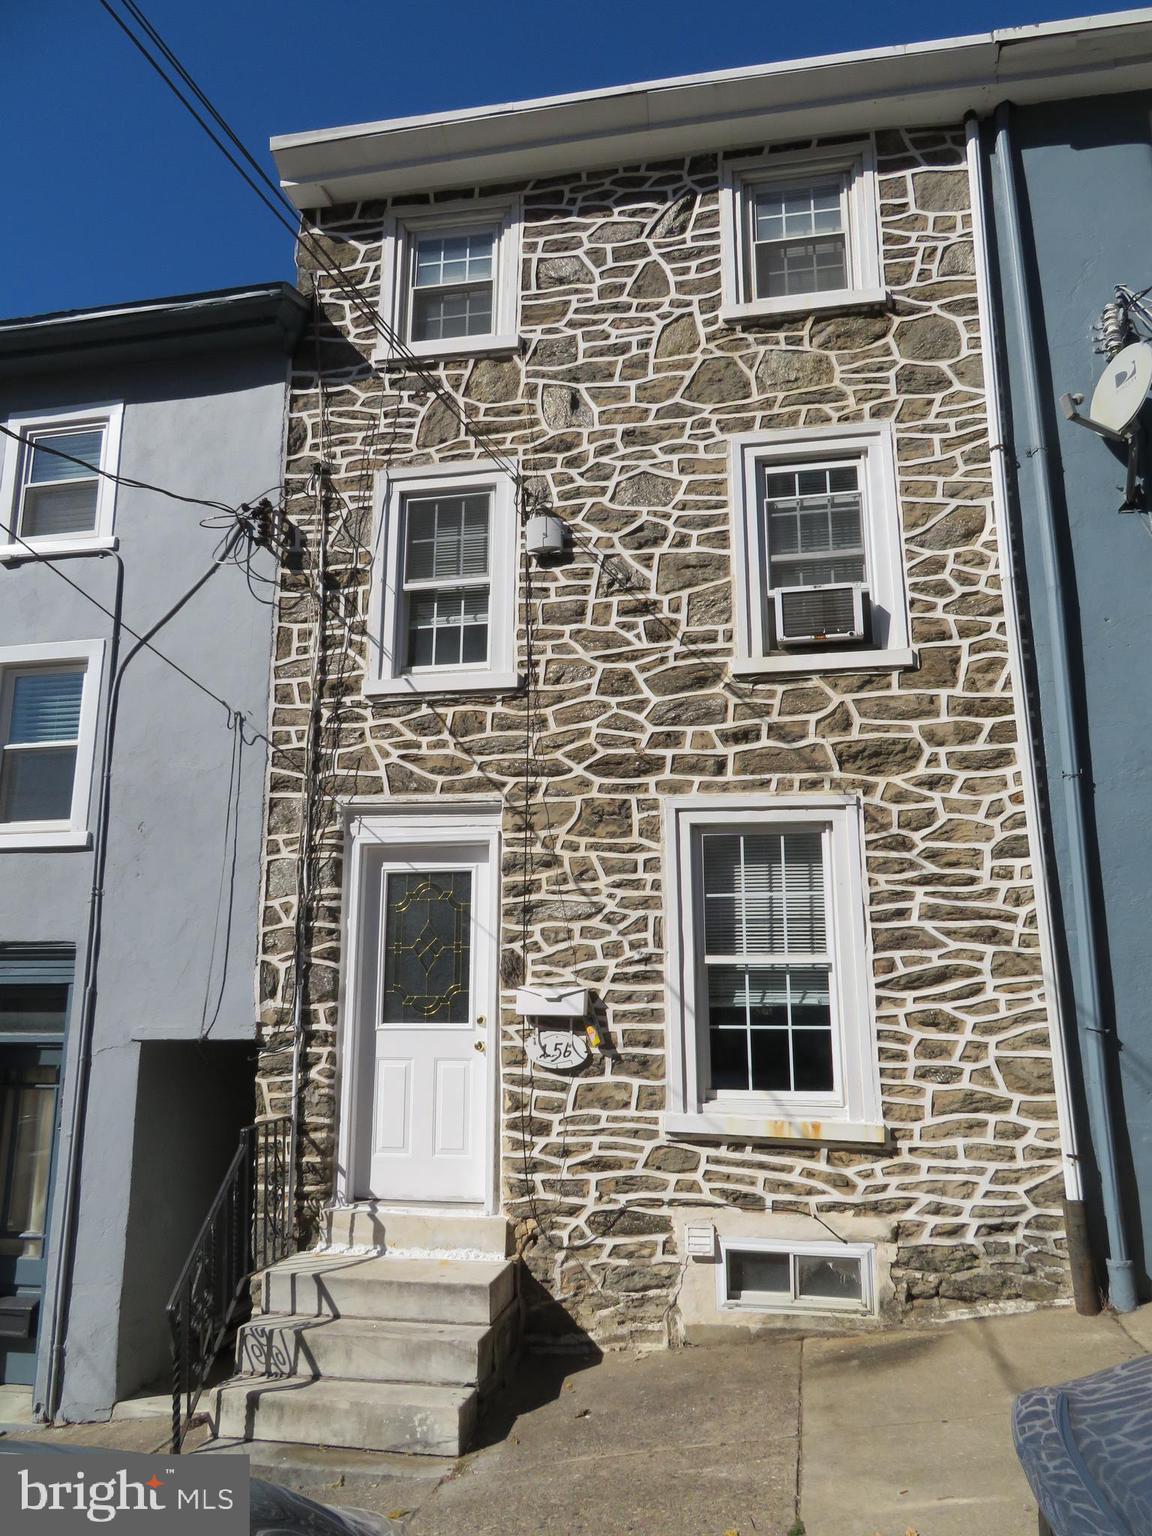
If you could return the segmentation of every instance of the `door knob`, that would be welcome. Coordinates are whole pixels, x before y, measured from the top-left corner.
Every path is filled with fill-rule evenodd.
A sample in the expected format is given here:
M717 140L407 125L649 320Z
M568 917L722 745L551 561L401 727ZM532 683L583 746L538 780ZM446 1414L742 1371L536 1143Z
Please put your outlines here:
M479 1052L483 1053L486 1049L486 1043L482 1040L474 1041L474 1049Z

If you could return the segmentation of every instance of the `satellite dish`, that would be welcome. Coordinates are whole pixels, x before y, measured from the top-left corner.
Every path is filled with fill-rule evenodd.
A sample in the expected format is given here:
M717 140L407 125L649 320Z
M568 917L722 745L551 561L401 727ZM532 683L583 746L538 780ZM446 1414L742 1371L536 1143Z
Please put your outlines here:
M1122 433L1132 422L1139 412L1152 386L1152 344L1139 340L1123 348L1109 363L1094 390L1089 412L1092 421L1114 433Z

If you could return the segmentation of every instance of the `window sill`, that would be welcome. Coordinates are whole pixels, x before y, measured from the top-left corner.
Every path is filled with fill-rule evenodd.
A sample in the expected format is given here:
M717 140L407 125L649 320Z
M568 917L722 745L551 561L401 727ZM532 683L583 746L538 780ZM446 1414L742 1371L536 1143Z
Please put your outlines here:
M845 648L834 651L816 651L801 653L776 654L765 657L743 657L734 659L729 666L733 675L743 677L789 673L816 673L832 671L879 671L915 668L918 664L918 654L913 648L852 650Z
M45 849L87 849L91 843L91 835L87 829L64 828L57 830L44 829L40 830L34 827L20 828L14 824L7 827L0 827L0 851L38 850Z
M446 672L441 674L370 679L363 684L363 692L366 697L397 698L435 694L470 692L505 693L520 690L523 680L517 672Z
M823 312L886 308L889 301L888 290L881 288L849 289L818 293L790 295L784 297L721 305L718 317L722 323L734 325L759 319Z
M420 360L450 360L454 358L502 353L513 354L519 352L520 338L513 334L450 338L440 341L408 343L406 353L385 347L378 350L373 357L373 363L402 366L410 361L410 355Z
M46 540L29 539L26 544L18 543L0 544L0 563L10 564L47 559L57 556L107 553L117 550L119 541L115 536L92 536Z
M668 1135L734 1141L766 1141L884 1145L891 1139L884 1123L825 1120L797 1120L751 1115L729 1114L710 1108L693 1113L666 1111L662 1118L663 1131Z

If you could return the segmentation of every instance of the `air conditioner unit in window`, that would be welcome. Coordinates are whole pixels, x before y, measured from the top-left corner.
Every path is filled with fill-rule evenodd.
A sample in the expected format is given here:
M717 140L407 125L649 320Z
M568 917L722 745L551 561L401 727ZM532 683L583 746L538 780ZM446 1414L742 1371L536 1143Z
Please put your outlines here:
M869 589L864 583L832 583L827 584L774 589L775 639L779 646L850 643L866 639L870 628Z

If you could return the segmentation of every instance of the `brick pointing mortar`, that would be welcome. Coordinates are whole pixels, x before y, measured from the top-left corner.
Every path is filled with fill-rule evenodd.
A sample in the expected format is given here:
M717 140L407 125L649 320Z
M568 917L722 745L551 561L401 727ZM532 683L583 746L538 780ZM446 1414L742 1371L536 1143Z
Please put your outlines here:
M326 445L341 511L328 553L333 587L355 621L330 631L348 672L324 704L329 795L501 795L505 800L501 1190L532 1276L530 1334L559 1343L661 1342L673 1334L680 1271L672 1214L723 1208L822 1215L850 1236L853 1217L885 1220L896 1249L891 1316L1059 1298L1066 1292L1058 1133L995 532L962 133L930 131L877 136L883 258L892 311L772 319L735 327L721 324L717 158L710 156L538 181L523 187L522 356L436 364L441 379L607 565L578 548L566 563L532 572L536 647L528 963L532 981L575 979L601 999L618 1053L573 1082L538 1070L529 1081L510 991L521 975L524 695L368 702L362 695L371 520L370 473L385 463L431 463L479 456L444 406L404 367L371 365L372 329L321 279L324 322L315 343L328 408L322 436L312 342L304 345L293 381L287 476L293 517L317 537L306 476ZM664 1137L665 1025L660 802L666 795L846 791L863 797L880 1077L892 1145L882 1149L695 1143ZM727 437L734 432L872 419L895 423L906 570L919 669L734 681ZM275 682L262 968L264 1109L281 1111L288 1090L292 928L312 613L305 577L287 577L280 597ZM304 1080L304 1197L314 1211L332 1192L342 865L340 816L329 799L310 972ZM316 226L338 265L371 296L379 289L383 203L323 211ZM611 571L626 573L637 590L616 590Z

